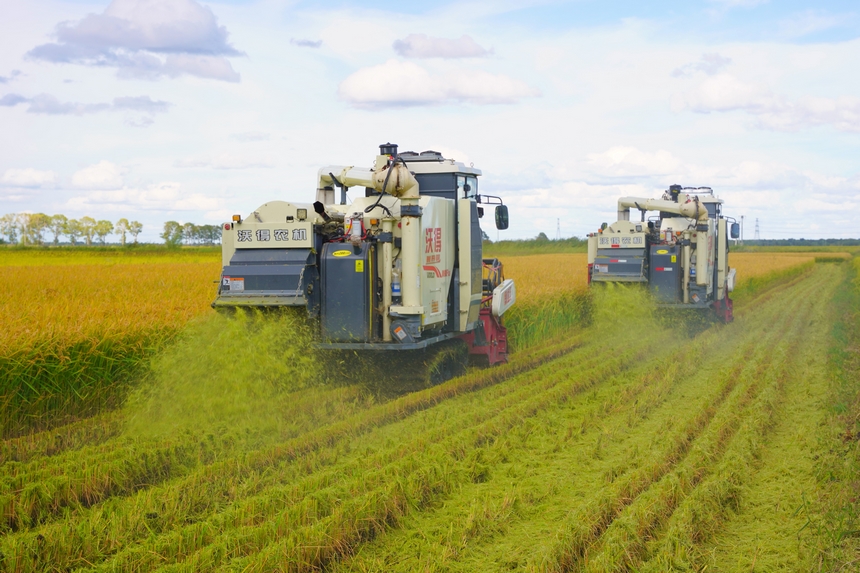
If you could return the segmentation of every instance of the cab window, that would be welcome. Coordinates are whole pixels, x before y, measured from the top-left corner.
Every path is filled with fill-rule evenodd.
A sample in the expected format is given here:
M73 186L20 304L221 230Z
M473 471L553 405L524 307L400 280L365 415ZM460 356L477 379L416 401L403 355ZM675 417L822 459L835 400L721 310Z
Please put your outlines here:
M457 194L458 198L475 198L478 192L477 178L473 176L467 176L457 175Z

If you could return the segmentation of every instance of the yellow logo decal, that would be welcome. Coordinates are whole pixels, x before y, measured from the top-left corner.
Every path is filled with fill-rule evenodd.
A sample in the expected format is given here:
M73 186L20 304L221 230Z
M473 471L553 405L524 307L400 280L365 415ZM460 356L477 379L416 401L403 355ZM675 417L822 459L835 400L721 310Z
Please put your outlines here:
M353 253L352 252L348 250L339 250L334 252L331 254L335 257L340 257L349 256Z
M677 258L676 255L672 255L671 258L671 262L673 263L677 262L676 259Z
M364 261L362 260L356 260L355 263L355 272L360 273L360 272L364 272Z
M668 250L664 249L661 249L656 251L657 254L668 254Z

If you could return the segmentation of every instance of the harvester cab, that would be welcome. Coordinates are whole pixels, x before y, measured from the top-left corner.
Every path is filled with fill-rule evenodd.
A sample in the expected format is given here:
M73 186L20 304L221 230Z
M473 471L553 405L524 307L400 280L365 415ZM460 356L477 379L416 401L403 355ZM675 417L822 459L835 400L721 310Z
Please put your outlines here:
M501 319L515 301L515 282L503 278L501 263L482 258L482 234L479 221L484 205L494 205L497 228L507 228L508 213L500 198L479 194L478 181L481 171L432 151L398 153L397 144L383 144L371 168L327 166L318 171L315 202L304 204L276 201L266 203L246 217L237 216L222 226L222 276L214 307L305 307L317 333L319 348L368 351L424 349L438 345L462 348L461 356L482 355L492 364L507 361L507 334ZM360 196L347 203L348 191L360 189Z
M733 321L733 305L730 297L736 278L735 270L728 266L729 238L736 239L738 235L738 223L722 215L722 202L709 187L688 188L673 184L660 199L625 197L618 199L618 220L610 225L603 224L598 232L588 235L588 280L590 285L611 282L646 283L661 307L704 309L712 311L718 320L725 322ZM630 212L633 207L640 212L640 221L630 221ZM657 215L646 219L647 211L657 211Z

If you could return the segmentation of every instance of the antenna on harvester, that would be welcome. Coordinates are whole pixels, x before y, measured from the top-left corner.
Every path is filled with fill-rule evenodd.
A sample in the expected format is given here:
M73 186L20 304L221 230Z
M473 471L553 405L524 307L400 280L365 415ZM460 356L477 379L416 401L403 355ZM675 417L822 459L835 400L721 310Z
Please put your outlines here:
M754 240L758 241L759 239L760 241L760 235L759 220L760 219L756 218Z

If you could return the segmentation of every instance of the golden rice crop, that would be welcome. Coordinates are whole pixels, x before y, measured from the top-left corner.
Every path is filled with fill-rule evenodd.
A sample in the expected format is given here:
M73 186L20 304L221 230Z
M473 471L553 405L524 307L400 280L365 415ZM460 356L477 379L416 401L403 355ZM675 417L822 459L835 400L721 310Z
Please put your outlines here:
M214 298L219 269L217 263L153 263L141 265L84 265L0 267L0 280L5 286L4 303L0 308L0 320L4 326L4 335L0 341L0 357L45 340L61 345L96 337L127 335L142 331L163 330L175 331L193 317L208 310L208 303Z
M522 301L527 301L571 291L584 291L587 287L587 255L583 253L571 253L569 254L551 254L520 256L510 256L502 259L506 278L510 278L515 280L517 292L517 298Z
M58 413L88 415L113 402L121 386L143 363L147 357L195 316L209 310L207 304L214 296L219 267L217 263L153 263L137 265L91 265L0 266L0 278L6 286L0 317L6 329L0 340L0 436L13 435L27 429L60 422L62 418Z
M180 249L166 249L162 247L141 246L124 248L110 247L91 247L33 248L0 248L0 266L38 266L98 264L102 265L180 262L201 263L217 261L220 256L220 247L184 247Z
M742 252L740 253L730 253L728 261L731 268L735 268L737 273L737 284L741 285L751 278L759 277L778 272L814 261L816 257L815 253L752 252Z

